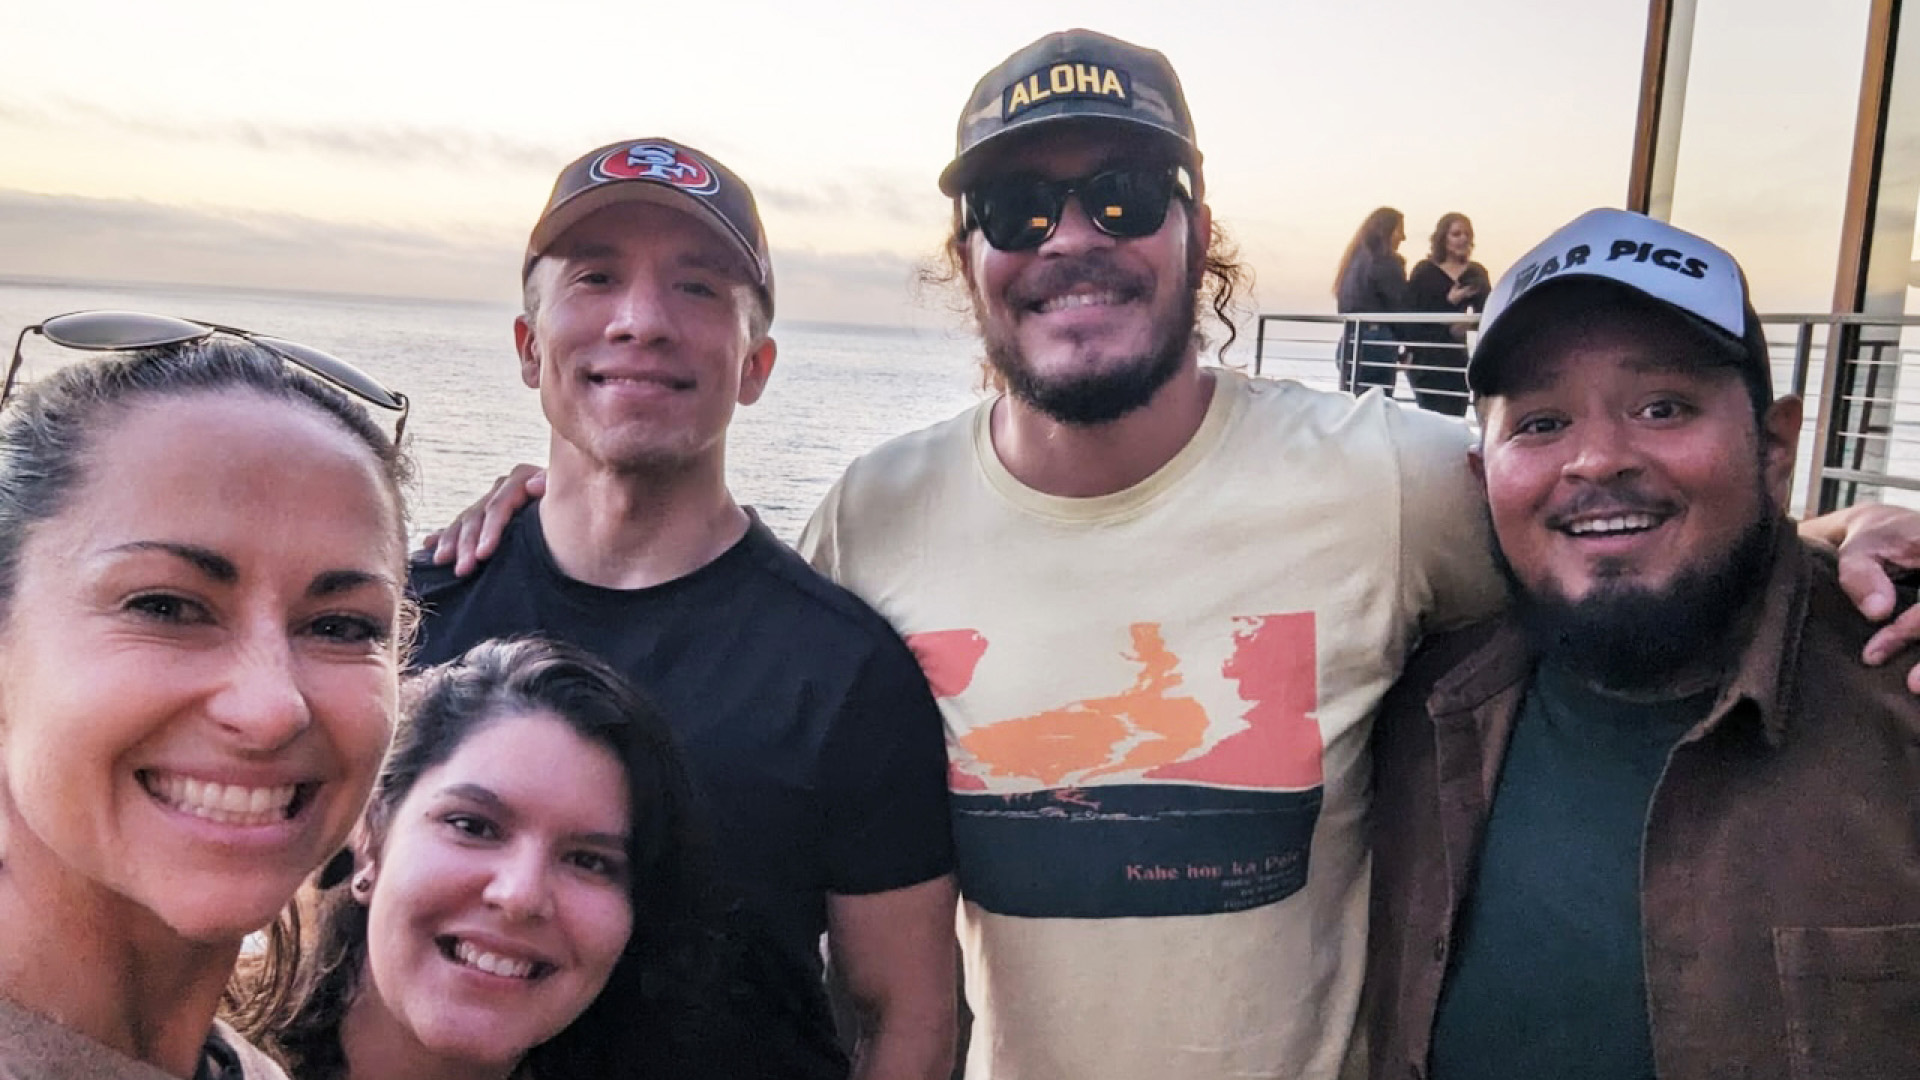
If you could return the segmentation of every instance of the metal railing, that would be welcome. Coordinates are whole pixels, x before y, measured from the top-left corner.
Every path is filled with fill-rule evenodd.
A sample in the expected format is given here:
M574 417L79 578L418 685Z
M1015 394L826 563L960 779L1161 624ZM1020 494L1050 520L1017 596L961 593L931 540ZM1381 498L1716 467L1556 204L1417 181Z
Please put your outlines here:
M1920 507L1920 316L1802 313L1762 314L1777 393L1800 396L1807 404L1796 467L1799 513L1818 513L1866 500ZM1260 315L1255 332L1254 373L1331 389L1385 387L1396 397L1457 415L1465 410L1465 381L1454 374L1463 354L1441 343L1438 336L1453 327L1478 328L1476 315L1279 313Z

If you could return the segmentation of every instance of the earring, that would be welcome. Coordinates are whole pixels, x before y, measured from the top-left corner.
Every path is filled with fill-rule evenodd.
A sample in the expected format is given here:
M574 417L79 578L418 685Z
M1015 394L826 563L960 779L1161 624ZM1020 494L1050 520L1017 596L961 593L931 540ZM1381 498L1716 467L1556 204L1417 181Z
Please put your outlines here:
M355 894L363 896L370 892L373 883L371 877L365 874L355 878L351 887Z

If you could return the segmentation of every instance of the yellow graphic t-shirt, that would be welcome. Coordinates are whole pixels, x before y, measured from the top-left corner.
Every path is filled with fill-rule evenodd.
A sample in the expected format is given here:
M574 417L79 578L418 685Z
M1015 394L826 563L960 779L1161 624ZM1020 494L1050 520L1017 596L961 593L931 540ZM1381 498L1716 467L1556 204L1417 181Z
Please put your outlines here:
M1466 464L1467 428L1372 396L1358 399L1214 369L1215 395L1199 432L1173 460L1138 486L1107 496L1073 499L1040 495L1009 476L990 446L990 402L948 422L894 441L857 461L828 496L801 541L810 560L882 612L912 645L944 710L963 908L959 924L974 1022L969 1077L1130 1080L1342 1077L1354 1031L1365 942L1367 731L1372 712L1423 630L1484 615L1499 601L1480 494Z

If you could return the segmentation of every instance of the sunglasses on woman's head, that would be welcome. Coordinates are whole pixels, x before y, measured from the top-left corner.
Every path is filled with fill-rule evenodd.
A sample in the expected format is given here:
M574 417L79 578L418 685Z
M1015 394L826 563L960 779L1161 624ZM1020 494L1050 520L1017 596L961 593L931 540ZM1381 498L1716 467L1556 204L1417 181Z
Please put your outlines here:
M52 317L20 331L0 392L0 407L11 398L22 359L22 344L27 333L37 333L60 346L89 351L125 351L187 344L221 333L244 340L372 405L400 412L394 436L397 442L403 432L410 404L404 394L389 390L347 362L315 348L237 328L175 317L123 311L80 311Z
M1033 175L1019 175L983 181L964 194L965 228L978 227L991 247L1006 252L1030 251L1042 245L1057 229L1069 197L1076 195L1090 222L1102 233L1123 240L1150 236L1163 226L1173 196L1186 194L1178 179L1178 166L1112 167L1081 178L1053 180Z

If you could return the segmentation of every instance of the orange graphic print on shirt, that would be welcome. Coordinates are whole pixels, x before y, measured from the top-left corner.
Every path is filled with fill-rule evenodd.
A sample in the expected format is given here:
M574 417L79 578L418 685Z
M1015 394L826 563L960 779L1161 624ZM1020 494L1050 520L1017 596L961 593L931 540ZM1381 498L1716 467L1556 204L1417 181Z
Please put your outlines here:
M1283 900L1304 882L1307 852L1322 796L1322 741L1316 716L1317 684L1314 615L1297 613L1235 618L1229 630L1231 651L1216 673L1246 706L1234 717L1211 716L1189 684L1189 673L1156 622L1131 624L1121 655L1136 669L1132 682L1112 694L1075 700L1034 713L975 723L950 738L950 767L963 890L988 908L1010 914L1090 917L1200 913L1241 908ZM938 696L955 699L971 687L992 643L971 629L914 634L908 638Z
M1245 729L1226 735L1209 752L1188 759L1204 745L1212 721L1198 701L1185 694L1180 658L1168 649L1158 623L1137 623L1128 628L1133 646L1123 654L1141 669L1131 686L1115 695L1079 700L1034 714L979 724L956 740L982 781L995 778L1036 780L1048 785L1137 770L1144 776L1254 787L1312 787L1321 783L1321 737L1314 710L1316 689L1313 615L1307 614L1236 618L1232 654L1220 670L1248 704ZM908 639L938 697L955 697L970 685L989 642L975 630L917 633ZM965 787L985 791L986 782Z

